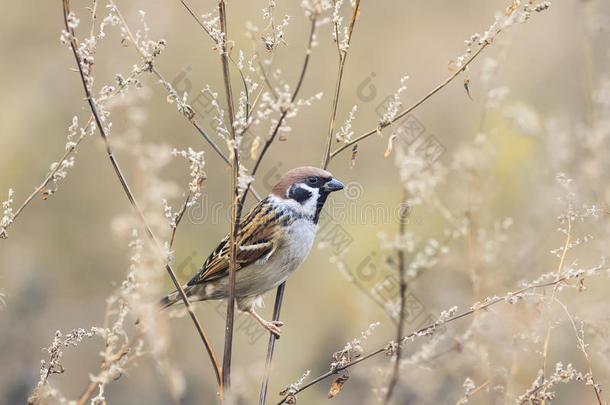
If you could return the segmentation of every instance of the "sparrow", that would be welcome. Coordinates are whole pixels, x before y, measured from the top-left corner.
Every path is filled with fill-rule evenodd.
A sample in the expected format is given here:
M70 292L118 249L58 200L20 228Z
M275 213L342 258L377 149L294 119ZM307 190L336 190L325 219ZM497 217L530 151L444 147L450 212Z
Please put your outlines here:
M255 311L255 307L262 304L262 296L282 283L301 266L310 253L317 230L321 211L330 193L344 188L343 184L334 178L330 172L318 168L306 166L293 169L284 174L272 189L271 193L254 207L240 224L236 240L236 281L235 285L236 301L238 309L249 314L266 329L279 339L281 332L279 328L284 324L279 321L266 321ZM202 267L184 287L185 294L191 302L224 299L229 295L230 238L228 234L218 245L205 261ZM175 292L163 298L160 303L162 309L181 301L179 294Z

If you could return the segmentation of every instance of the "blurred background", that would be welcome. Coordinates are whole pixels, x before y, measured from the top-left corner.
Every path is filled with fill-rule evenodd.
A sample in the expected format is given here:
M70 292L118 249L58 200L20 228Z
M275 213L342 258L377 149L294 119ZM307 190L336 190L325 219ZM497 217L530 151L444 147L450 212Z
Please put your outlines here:
M317 242L308 260L288 282L282 311L283 335L277 345L267 403L277 403L279 392L309 369L314 377L327 371L333 354L375 322L381 323L362 345L366 353L394 339L397 290L395 240L405 186L410 191L406 261L418 264L408 271L407 334L434 321L440 312L456 304L460 311L488 296L501 295L558 268L558 250L566 241L559 218L570 207L574 222L563 269L595 267L606 253L609 240L610 96L610 3L599 0L564 0L505 31L473 63L467 71L399 123L361 142L354 167L350 167L350 148L336 157L328 169L348 187L328 203ZM109 162L97 132L79 143L73 166L46 200L37 195L8 229L8 239L0 241L0 404L24 403L40 379L40 364L56 332L103 325L109 296L113 296L130 270L132 228L139 226ZM467 376L484 388L470 399L471 404L512 403L531 386L543 364L543 344L549 327L552 331L547 356L547 377L560 361L586 373L588 369L567 312L538 292L515 305L499 304L488 312L447 325L442 338L422 338L407 346L400 381L392 401L398 404L459 403ZM5 201L9 188L14 189L14 210L39 185L62 154L73 115L83 124L90 115L72 53L59 39L64 24L60 2L9 2L2 14L0 128L0 200ZM404 107L411 105L451 74L452 62L465 53L465 40L488 29L496 13L505 11L508 1L362 1L346 63L336 125L342 125L354 105L359 106L351 127L356 136L375 128L404 75L410 76L401 95ZM141 86L107 104L113 124L110 139L136 195L160 237L167 241L170 234L161 199L176 209L182 204L189 180L188 162L170 155L172 148L204 150L206 178L201 202L188 210L176 234L174 266L182 283L188 281L229 228L230 170L168 99L167 92L154 76L140 75ZM194 109L200 122L223 149L226 143L215 135L210 103L197 95L208 84L225 106L220 60L210 40L179 2L117 1L117 5L133 30L142 29L140 10L145 10L150 39L166 39L167 47L155 62L156 67ZM105 387L107 404L213 403L216 389L209 360L188 317L161 321L167 342L166 355L175 370L173 389L155 356L145 355L126 365L121 378ZM323 96L287 122L293 130L270 148L253 185L265 196L282 172L301 165L319 165L325 145L338 61L329 21L320 25L300 97ZM604 275L585 279L586 292L570 288L556 294L585 335L596 383L609 385L609 281ZM243 404L257 402L268 336L240 314L235 334L233 380ZM309 24L299 2L277 1L275 20L291 17L269 71L282 70L275 83L296 84L306 49ZM103 339L92 337L63 351L64 374L52 375L49 382L68 398L79 398L99 368ZM391 361L385 355L353 367L343 390L333 401L340 404L375 403L387 384ZM140 57L122 38L117 27L108 27L95 56L95 90L113 81L117 73L127 76ZM229 36L249 59L254 49L245 29L248 21L263 30L262 2L230 1L228 5ZM222 353L225 305L215 301L194 305L218 353ZM595 404L594 389L577 381L553 388L559 404ZM158 281L150 295L154 301L173 289L161 266L146 273ZM304 403L325 403L331 379L297 396ZM89 2L74 1L72 8L80 18L79 37L89 31ZM189 3L196 14L215 13L216 1ZM408 159L423 143L432 147L421 166ZM269 121L253 128L251 136L268 137ZM274 293L267 294L262 314L271 319ZM383 157L391 134L397 135L391 155ZM348 3L340 9L346 26L352 9ZM98 3L98 19L106 15L105 1ZM259 37L254 50L267 58ZM233 71L235 89L240 77Z

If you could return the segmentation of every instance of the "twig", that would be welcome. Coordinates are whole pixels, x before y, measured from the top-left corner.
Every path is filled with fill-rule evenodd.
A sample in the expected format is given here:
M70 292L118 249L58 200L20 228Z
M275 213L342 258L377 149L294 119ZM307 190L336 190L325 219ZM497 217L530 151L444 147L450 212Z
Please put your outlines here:
M375 134L403 117L412 111L431 97L447 85L463 72L474 59L488 46L489 46L501 31L499 29L493 36L493 37L484 42L470 57L464 64L446 79L438 85L432 90L412 105L398 114L392 119L386 122L381 122L373 129L344 144L331 153L329 158L331 160L344 150L357 143Z
M551 334L551 318L550 303L547 312L547 325L546 334L543 346L542 356L543 364L542 370L543 370L542 380L543 384L546 377L547 360L548 350ZM560 276L567 253L570 246L572 226L572 223L569 211L567 217L567 227L566 237L561 256L557 268L557 278ZM555 287L552 292L551 300L555 299L557 288ZM546 400L542 398L541 405L545 405ZM568 201L568 210L571 210L571 205Z
M273 356L276 337L274 334L270 333L266 358L264 373L259 396L259 405L264 405L266 401L267 390ZM285 281L277 289L274 307L273 318L274 322L279 320L283 297L285 290Z
M238 184L239 170L239 150L237 141L235 136L234 119L234 108L232 91L230 78L227 42L226 0L219 0L218 5L219 10L220 26L223 36L220 44L220 49L224 84L226 93L231 139L232 156L231 160L232 174L231 185L232 189L231 206L231 242L229 270L229 293L227 303L227 311L225 327L225 336L222 369L222 375L223 385L226 389L230 389L230 378L235 307L236 257L237 252L236 243L237 234L239 230L239 223L241 214Z
M578 276L564 276L553 281L539 284L529 285L520 289L510 293L503 297L497 297L490 300L484 304L480 304L464 312L446 319L442 322L437 322L422 328L403 337L398 343L390 342L383 346L368 354L358 358L346 364L337 367L319 376L298 389L294 394L297 394L322 381L331 376L336 374L357 364L383 353L391 351L392 347L396 345L401 345L420 336L426 336L432 334L439 326L451 323L480 311L484 311L490 307L506 300L507 297L513 297L535 289L548 287L557 285L569 279ZM286 396L276 404L280 405L286 402L287 398Z
M346 40L345 48L341 50L336 84L331 111L330 121L327 142L321 167L326 168L328 165L331 158L331 152L332 140L334 133L335 121L343 74L346 59L349 45L350 43L358 11L360 0L356 0L353 7L352 15L348 31L347 42ZM339 45L339 39L337 35L337 42Z
M584 336L580 336L575 321L573 317L570 313L566 305L558 299L556 297L552 297L552 299L559 304L566 314L573 328L578 345L585 358L587 365L592 384L592 388L593 388L599 405L603 405L602 400L600 396L600 390L597 385L594 378L590 356L586 349L586 345L584 341Z
M154 65L152 60L149 60L147 56L142 49L138 46L136 41L124 18L115 4L111 3L115 8L117 14L121 21L121 23L135 48L140 55L147 63L148 70L156 76L171 96L173 96L177 103L181 103L179 109L194 127L218 155L222 158L224 162L230 165L229 159L220 148L204 130L195 118L196 113L192 109L190 106L182 103L176 91L172 86L158 70ZM256 198L260 200L259 194L253 187L252 191ZM187 9L191 13L190 9L185 5Z
M315 31L316 25L317 15L312 16L312 20L308 44L306 54L298 81L294 91L291 97L291 104L295 101L303 82L308 65L313 45ZM256 160L252 170L252 176L254 176L258 170L263 158L271 145L274 141L285 118L289 110L287 107L282 112L274 129L270 137L266 141L259 155ZM250 182L246 187L241 198L240 204L243 204L244 201L250 188ZM272 86L268 83L268 85L272 90ZM262 69L263 73L264 75L264 69Z
M456 405L460 405L468 403L470 397L489 385L490 381L486 379L486 381L482 383L482 384L475 388L470 392L466 395L461 398L456 403Z
M6 230L14 221L25 208L39 193L43 192L48 184L53 178L57 171L61 169L63 164L75 151L80 142L85 138L86 134L83 131L79 137L72 146L69 147L61 158L40 185L29 195L15 212L12 218L11 223L4 228L0 229L0 238L6 238ZM93 115L91 115L85 127L86 128L89 126L93 119Z
M203 329L186 296L182 287L178 281L172 268L168 263L159 243L148 224L128 185L116 158L110 146L105 129L99 117L95 103L87 84L87 80L82 68L82 62L78 50L78 44L74 30L68 23L68 16L70 13L70 0L62 0L65 29L71 34L70 45L73 52L81 79L88 104L93 115L104 144L108 157L127 197L142 223L146 233L157 249L156 250L161 259L185 306L206 348L215 372L219 387L220 394L222 397L222 382L220 378L220 367L210 343Z
M174 224L172 227L171 235L169 245L169 249L171 249L173 245L175 237L176 231L185 212L191 197L192 193L189 189L189 191L186 197L181 209L178 213L175 219Z
M404 249L401 245L397 250L398 260L399 286L400 284L399 304L400 306L396 341L399 342L403 334L405 311L405 296L407 288L407 284L405 278L405 253ZM395 388L399 379L400 369L400 361L402 353L402 345L398 344L396 351L396 357L392 374L387 390L384 403L389 404ZM401 239L404 238L405 233L406 221L408 214L408 209L402 209L400 215L399 232ZM408 193L405 189L403 200L403 206L406 206L408 198Z
M259 396L259 405L265 404L271 365L273 357L276 338L274 334L270 333L267 350L265 370ZM291 98L291 104L295 100L302 85L308 65L313 45L316 25L317 15L313 15L309 38L305 57L299 79ZM252 173L254 177L263 158L265 153L275 138L286 115L288 110L283 111L271 136L266 142L262 150L255 163ZM274 308L273 321L279 321L280 314L286 282L284 282L276 289L276 296L274 304ZM242 204L250 187L250 183L246 188L242 197ZM264 75L264 69L261 68Z

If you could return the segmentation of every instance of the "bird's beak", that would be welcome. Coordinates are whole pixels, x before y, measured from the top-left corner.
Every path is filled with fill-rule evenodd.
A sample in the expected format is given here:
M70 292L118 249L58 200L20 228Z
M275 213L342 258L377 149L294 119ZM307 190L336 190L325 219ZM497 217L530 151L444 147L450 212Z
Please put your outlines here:
M330 181L326 182L323 186L323 190L326 192L331 192L341 190L344 188L344 185L339 181L333 178Z

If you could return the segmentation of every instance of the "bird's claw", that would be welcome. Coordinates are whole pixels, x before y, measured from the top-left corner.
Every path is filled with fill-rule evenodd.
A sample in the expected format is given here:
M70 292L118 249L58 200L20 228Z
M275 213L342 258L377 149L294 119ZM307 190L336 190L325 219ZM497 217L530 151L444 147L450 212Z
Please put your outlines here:
M279 321L273 321L269 322L264 322L264 327L278 339L280 338L281 334L281 332L280 327L283 326L283 322Z

